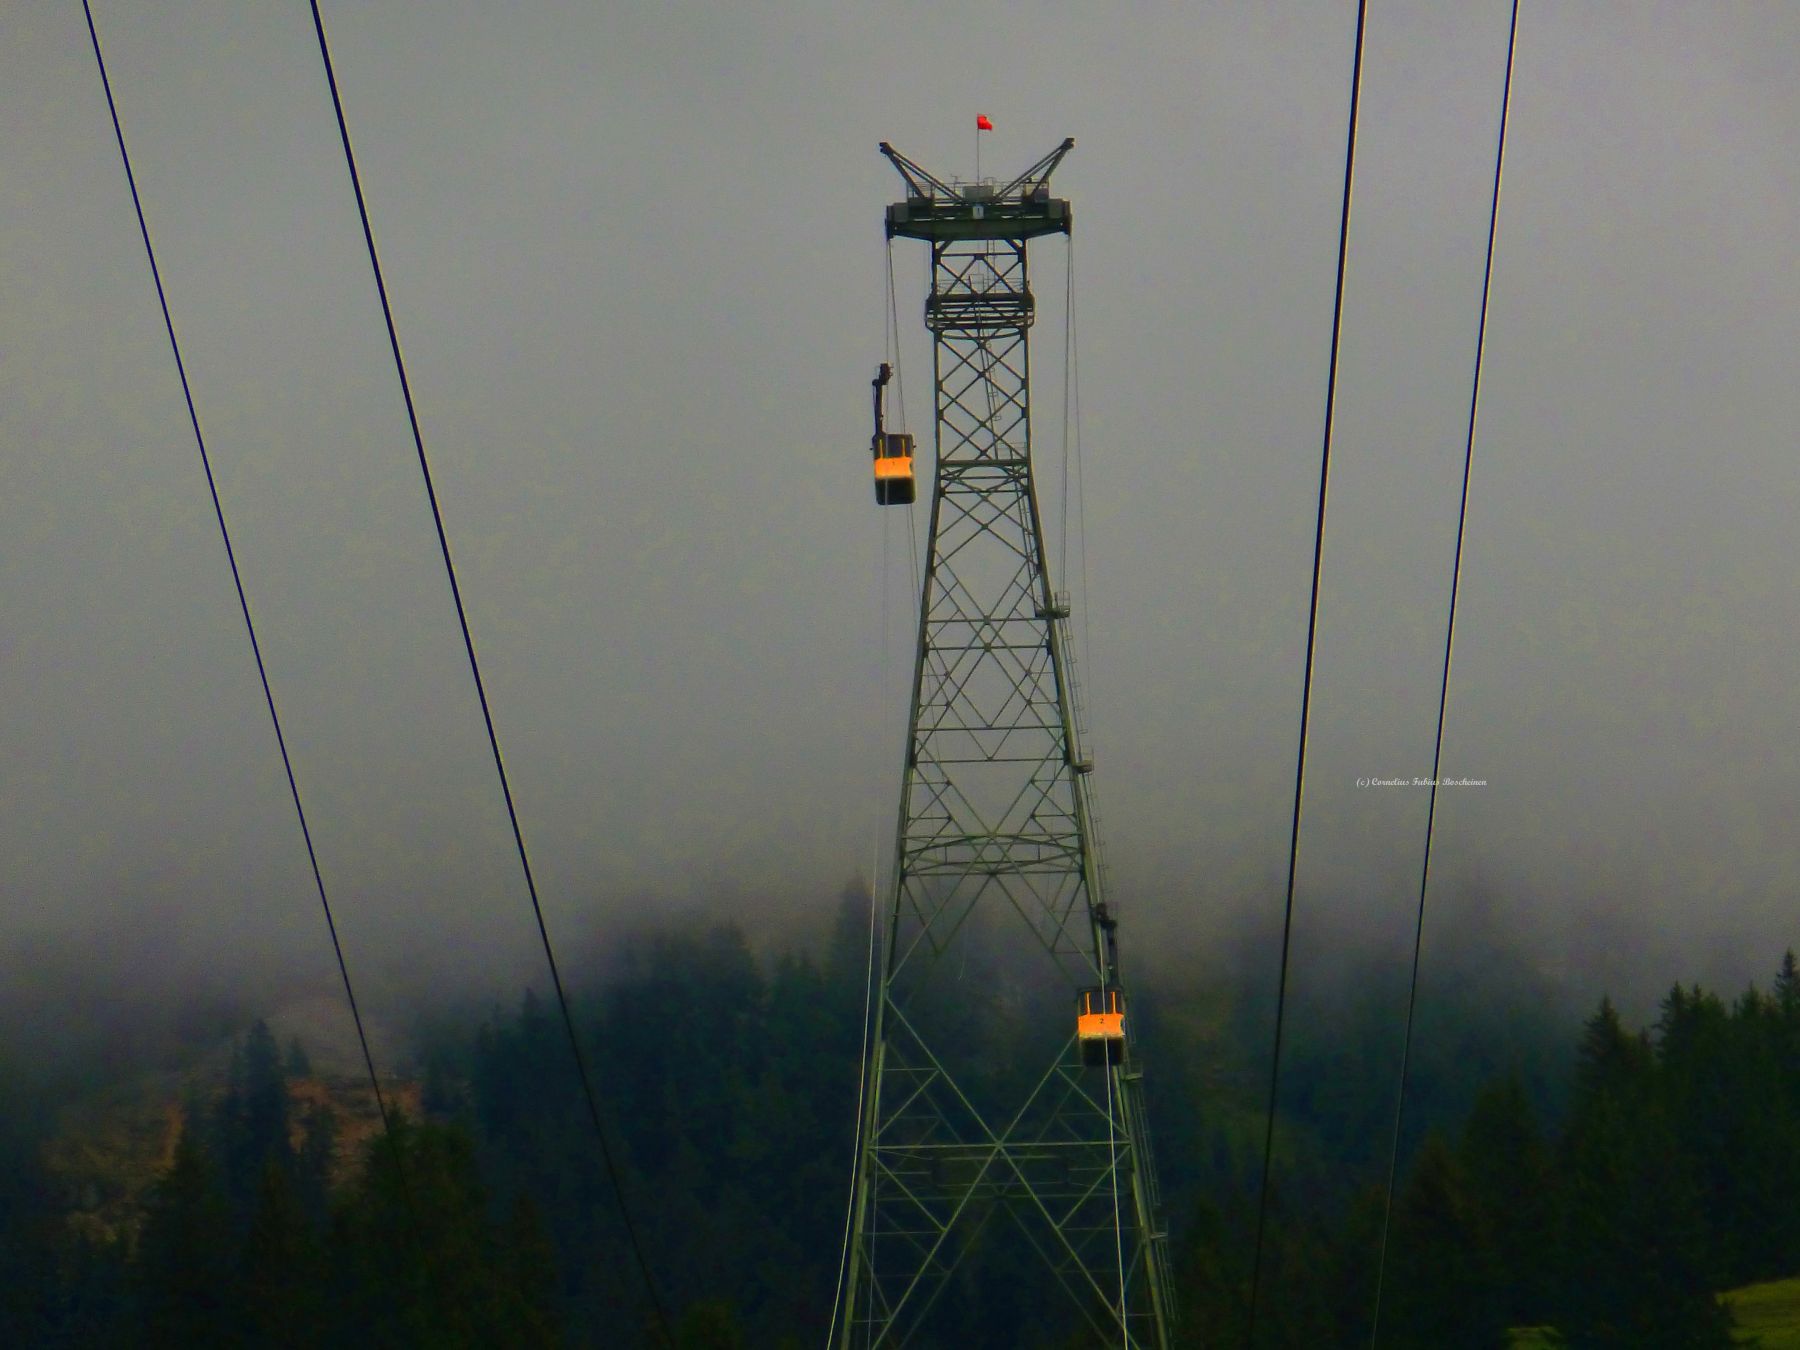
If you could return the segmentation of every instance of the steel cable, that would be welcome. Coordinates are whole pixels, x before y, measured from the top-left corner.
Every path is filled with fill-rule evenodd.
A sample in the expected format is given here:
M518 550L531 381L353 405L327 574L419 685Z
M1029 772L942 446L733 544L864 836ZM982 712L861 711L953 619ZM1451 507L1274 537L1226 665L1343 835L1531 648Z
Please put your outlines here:
M856 1182L860 1164L870 1045L874 961L877 941L877 912L881 890L880 845L881 827L878 823L871 853L868 926L855 1119L852 1140L852 1173L826 1346L834 1346L852 1236ZM877 576L880 640L875 667L874 686L884 705L890 636L889 599L890 515L883 509L880 564ZM894 314L891 240L887 246L888 260L887 303L883 318L885 354L898 361L891 334L898 335Z
M372 1052L323 877L234 548L158 264L89 0L83 0L84 14L160 308L235 589L325 922L365 1067L379 1113L384 1137L394 1149L399 1183L415 1243L422 1241L420 1224L406 1170L404 1151L395 1139L393 1117L372 1058Z
M663 1341L672 1348L676 1341L627 1201L581 1046L549 935L478 660L397 333L397 329L379 259L318 1L309 1L354 195L440 549L524 880L584 1099L633 1256L651 1303L657 1329Z
M1462 482L1433 759L1404 1036L1384 1205L1370 1343L1377 1344L1411 1054L1422 951L1422 934L1431 864L1438 786L1456 618L1489 305L1517 32L1518 0L1513 0L1495 165L1482 294L1473 371Z
M1326 402L1325 409L1300 726L1291 827L1276 1012L1248 1312L1247 1344L1254 1348L1261 1283L1290 958L1295 889L1318 616L1323 543L1341 339L1348 234L1350 222L1367 7L1367 0L1358 0L1353 71L1350 98Z

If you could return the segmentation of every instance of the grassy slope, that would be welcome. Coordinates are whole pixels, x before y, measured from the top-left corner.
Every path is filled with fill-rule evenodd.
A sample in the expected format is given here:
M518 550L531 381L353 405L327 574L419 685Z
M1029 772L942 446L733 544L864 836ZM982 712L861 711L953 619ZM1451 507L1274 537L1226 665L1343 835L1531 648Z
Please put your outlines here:
M1748 1286L1724 1295L1736 1317L1739 1331L1747 1343L1757 1344L1764 1350L1800 1350L1800 1276L1784 1280Z
M1722 1295L1736 1317L1739 1335L1746 1345L1754 1345L1763 1350L1800 1350L1800 1276L1785 1280L1747 1286ZM1544 1328L1519 1328L1512 1332L1511 1350L1553 1350L1561 1344Z

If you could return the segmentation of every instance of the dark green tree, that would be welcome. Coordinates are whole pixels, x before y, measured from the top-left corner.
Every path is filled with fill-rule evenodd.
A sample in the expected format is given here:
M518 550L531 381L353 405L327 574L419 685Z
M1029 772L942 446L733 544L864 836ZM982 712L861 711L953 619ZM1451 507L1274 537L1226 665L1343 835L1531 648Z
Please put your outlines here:
M265 1022L258 1020L234 1052L224 1093L214 1109L211 1150L217 1161L222 1187L235 1223L242 1229L255 1211L264 1172L271 1163L288 1170L293 1164L286 1079L280 1048Z
M324 1231L329 1223L332 1190L337 1160L338 1130L336 1118L328 1107L317 1107L308 1111L303 1120L301 1142L292 1159L293 1193L309 1223L317 1231Z
M1503 1326L1534 1325L1549 1322L1555 1303L1557 1195L1553 1153L1540 1131L1529 1099L1517 1074L1509 1074L1481 1091L1464 1128L1459 1154L1470 1197L1489 1235L1495 1268L1498 1311Z
M238 1275L239 1326L245 1343L277 1350L295 1350L324 1343L326 1335L321 1298L325 1267L319 1238L285 1169L272 1160L265 1168L256 1209L240 1252Z
M1440 1133L1428 1134L1406 1184L1394 1203L1383 1318L1383 1343L1403 1350L1432 1350L1449 1345L1474 1350L1505 1346L1507 1323L1499 1294L1501 1285L1489 1225L1458 1157Z
M1563 1143L1562 1311L1557 1324L1581 1350L1707 1350L1732 1346L1729 1314L1715 1297L1709 1254L1709 1232L1690 1158L1683 1154L1660 1096L1648 1038L1628 1034L1608 999L1583 1028L1575 1102Z
M191 1130L183 1130L169 1168L151 1195L138 1245L133 1280L138 1310L139 1343L151 1350L181 1350L237 1344L232 1314L233 1242L228 1208L211 1164Z
M306 1079L312 1077L312 1068L310 1060L298 1036L290 1038L283 1065L285 1076L290 1079Z
M1797 963L1795 951L1790 947L1785 953L1774 984L1773 997L1776 1012L1785 1025L1791 1028L1800 1028L1800 963Z
M710 1300L693 1305L682 1316L676 1328L676 1350L744 1350L745 1340L734 1308L728 1301Z
M1771 1194L1777 1198L1777 1208L1765 1234L1766 1248L1761 1254L1760 1276L1769 1277L1800 1269L1800 974L1794 950L1786 950L1768 1003L1765 1027L1776 1090L1768 1092L1770 1147L1774 1161L1769 1182Z
M1194 1214L1179 1248L1173 1277L1182 1313L1179 1333L1183 1350L1198 1350L1215 1345L1242 1345L1248 1338L1249 1245L1246 1240L1251 1219L1240 1194L1234 1190L1222 1206L1203 1196L1196 1204Z
M541 1271L530 1289L520 1283L526 1264L543 1261L544 1245L532 1237L525 1253L513 1252L509 1241L525 1235L517 1228L503 1234L491 1220L470 1137L456 1125L415 1124L397 1115L392 1136L377 1136L359 1175L335 1214L331 1246L343 1317L336 1333L347 1343L376 1347L497 1347L520 1350L558 1344L554 1328L540 1306Z
M528 1194L520 1194L511 1207L503 1245L501 1281L504 1302L521 1322L525 1345L560 1345L557 1303L557 1259L537 1206Z

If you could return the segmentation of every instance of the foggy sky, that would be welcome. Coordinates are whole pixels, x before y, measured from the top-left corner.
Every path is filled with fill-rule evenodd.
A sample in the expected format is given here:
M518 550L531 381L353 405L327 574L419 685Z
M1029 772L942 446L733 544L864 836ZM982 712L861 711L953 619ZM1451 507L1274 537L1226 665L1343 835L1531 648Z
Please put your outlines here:
M866 381L884 350L884 205L901 191L880 139L945 175L972 171L974 114L991 115L982 168L1009 176L1073 134L1056 188L1073 201L1085 530L1049 543L1075 599L1111 877L1131 924L1199 942L1226 917L1276 908L1286 855L1354 19L1352 3L1177 6L327 6L341 87L475 636L553 930L574 943L705 899L752 924L835 892L892 836L911 636L904 517L870 502ZM1439 798L1440 932L1474 894L1557 953L1649 931L1698 953L1677 975L1762 973L1798 933L1799 463L1800 18L1790 6L1524 2L1443 770L1488 782ZM279 955L296 986L330 981L329 951L144 259L78 4L32 1L0 32L0 950L11 979ZM96 13L208 443L353 970L374 982L448 968L532 972L536 952L304 4L96 5ZM1369 24L1299 894L1302 943L1410 930L1425 793L1355 787L1357 777L1428 774L1504 59L1507 4L1375 3ZM1065 244L1034 244L1036 453L1048 521L1061 519ZM922 245L894 246L909 422L930 425Z

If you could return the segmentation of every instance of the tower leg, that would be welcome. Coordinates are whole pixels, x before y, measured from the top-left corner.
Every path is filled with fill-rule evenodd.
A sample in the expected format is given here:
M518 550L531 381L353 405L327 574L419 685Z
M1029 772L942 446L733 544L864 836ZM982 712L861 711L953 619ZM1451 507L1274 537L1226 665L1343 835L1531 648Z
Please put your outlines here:
M1137 1072L1128 1039L1117 1062L1086 1068L1074 1034L1076 992L1118 980L1108 948L1088 780L1076 723L1063 599L1052 592L1030 453L1029 331L1033 317L1025 238L934 239L926 321L934 334L936 462L904 772L852 1202L850 1255L837 1349L972 1344L965 1327L946 1326L957 1272L1000 1259L1040 1273L1045 1291L1061 1288L1069 1326L1085 1326L1102 1346L1168 1350L1171 1321L1166 1263ZM1000 1013L1032 1030L1022 1045L995 1043Z

